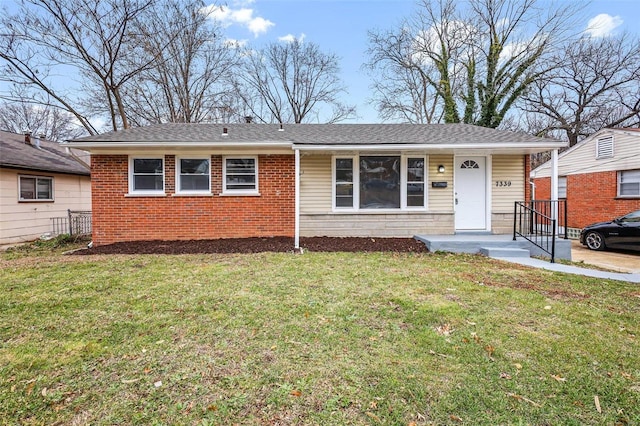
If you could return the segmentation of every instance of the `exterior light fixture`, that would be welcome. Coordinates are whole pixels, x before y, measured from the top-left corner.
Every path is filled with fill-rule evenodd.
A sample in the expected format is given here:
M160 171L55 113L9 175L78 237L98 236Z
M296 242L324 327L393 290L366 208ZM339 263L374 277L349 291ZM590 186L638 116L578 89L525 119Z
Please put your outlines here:
M443 165L439 165L438 168L438 173L444 173L445 171L445 166Z

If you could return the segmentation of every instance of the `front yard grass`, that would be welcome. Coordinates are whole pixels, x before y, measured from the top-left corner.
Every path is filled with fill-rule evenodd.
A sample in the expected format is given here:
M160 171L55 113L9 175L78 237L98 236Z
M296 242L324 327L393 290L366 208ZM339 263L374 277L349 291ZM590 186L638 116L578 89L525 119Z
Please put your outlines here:
M640 424L640 289L637 285L529 269L476 256L440 254L329 253L232 255L128 256L66 256L45 251L0 254L0 424L189 424L198 425L257 424L341 424L374 425L471 424L476 425L519 424Z

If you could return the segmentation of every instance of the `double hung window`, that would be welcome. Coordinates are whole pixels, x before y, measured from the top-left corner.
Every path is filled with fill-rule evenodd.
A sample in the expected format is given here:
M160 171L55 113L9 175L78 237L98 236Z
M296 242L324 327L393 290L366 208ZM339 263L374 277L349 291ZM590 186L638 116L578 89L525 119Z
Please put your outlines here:
M178 192L187 193L210 193L210 162L209 158L179 158L177 162L177 172L178 182L177 184Z
M53 201L53 178L49 177L25 176L19 176L19 201Z
M130 166L130 193L145 193L149 194L160 193L164 193L164 158L132 158Z
M257 157L226 157L223 161L223 193L250 194L257 194L258 190L258 164Z
M640 170L629 170L627 171L620 171L618 174L618 197L640 197Z

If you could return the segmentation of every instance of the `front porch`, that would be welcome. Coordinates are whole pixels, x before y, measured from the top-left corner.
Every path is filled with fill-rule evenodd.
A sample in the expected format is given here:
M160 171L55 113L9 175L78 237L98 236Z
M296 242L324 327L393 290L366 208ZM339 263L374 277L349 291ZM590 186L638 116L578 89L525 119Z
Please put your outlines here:
M517 237L514 242L513 235L501 234L482 234L460 233L452 235L416 235L413 237L424 243L430 252L442 251L456 253L478 253L494 257L520 257L541 256L548 257L548 254L531 242L521 237ZM555 259L571 260L571 240L556 238Z

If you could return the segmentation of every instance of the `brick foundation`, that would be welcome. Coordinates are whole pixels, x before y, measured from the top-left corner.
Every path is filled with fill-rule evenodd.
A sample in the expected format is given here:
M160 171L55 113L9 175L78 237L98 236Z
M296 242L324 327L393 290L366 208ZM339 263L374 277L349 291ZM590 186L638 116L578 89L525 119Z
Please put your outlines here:
M212 196L195 196L175 195L175 155L165 155L165 196L128 196L128 155L92 155L92 187L93 241L96 246L117 242L141 240L183 240L283 236L293 237L294 233L294 213L295 203L294 184L295 174L294 157L290 155L259 155L258 160L258 179L260 196L220 196L222 189L222 156L211 156L211 182Z
M568 228L581 228L596 222L607 221L635 210L640 209L640 198L617 198L617 171L612 171L605 172L571 175L567 175L567 190ZM550 177L534 179L535 187L535 198L541 200L550 199L551 186Z

